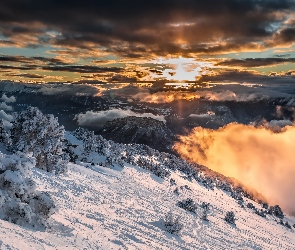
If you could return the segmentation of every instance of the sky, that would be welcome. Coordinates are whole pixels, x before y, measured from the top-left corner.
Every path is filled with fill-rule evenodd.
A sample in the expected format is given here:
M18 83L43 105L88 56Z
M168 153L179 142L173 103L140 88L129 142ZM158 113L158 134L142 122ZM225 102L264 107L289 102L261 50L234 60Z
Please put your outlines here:
M7 80L37 83L56 82L104 83L125 82L144 82L165 81L169 82L188 81L196 82L219 81L233 81L238 78L251 80L278 77L295 80L295 0L198 0L143 0L139 1L131 0L88 1L68 0L1 0L0 17L0 80Z

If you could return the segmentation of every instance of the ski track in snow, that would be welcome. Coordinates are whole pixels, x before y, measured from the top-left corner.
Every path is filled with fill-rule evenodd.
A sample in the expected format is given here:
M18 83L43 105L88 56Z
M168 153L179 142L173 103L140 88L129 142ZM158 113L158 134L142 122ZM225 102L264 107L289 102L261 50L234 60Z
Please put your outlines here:
M191 249L295 249L295 231L281 226L268 214L266 219L258 216L250 209L240 207L235 200L222 191L217 189L213 191L207 189L195 181L191 182L182 178L180 172L173 172L171 176L176 182L178 187L188 185L192 190L180 189L179 197L172 192L177 186L170 186L169 180L164 180L138 167L126 164L125 168L115 170L99 167L86 168L80 165L69 164L69 171L64 175L56 176L38 169L34 169L34 177L40 190L46 191L53 196L59 209L50 219L49 228L43 232L24 228L5 221L0 221L0 249L103 249L107 250L116 249L178 249L182 250ZM208 217L208 222L201 220L198 215L184 210L176 206L177 201L191 198L200 204L204 201L212 204L214 208L214 214ZM171 210L174 215L180 215L184 228L178 236L166 232L162 221L166 213ZM225 212L233 210L237 218L236 226L232 226L224 221ZM295 222L294 218L288 216L288 221L292 226ZM261 206L251 201L257 207Z

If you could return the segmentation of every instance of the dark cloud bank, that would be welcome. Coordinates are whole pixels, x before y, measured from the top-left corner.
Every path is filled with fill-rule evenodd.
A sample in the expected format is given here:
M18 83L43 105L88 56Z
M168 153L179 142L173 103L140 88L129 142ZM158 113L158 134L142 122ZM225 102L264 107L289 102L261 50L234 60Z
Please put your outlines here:
M92 45L105 47L109 51L126 57L135 58L152 53L158 54L177 53L211 53L248 48L270 47L274 44L282 44L294 42L295 38L295 29L292 20L286 21L294 9L295 5L293 0L269 0L265 1L251 0L200 1L186 0L179 0L119 1L81 1L33 0L29 1L15 0L2 0L1 4L0 17L0 32L5 37L3 41L32 47L47 43L64 46L70 46L89 49ZM38 37L24 41L17 40L18 36L25 36ZM221 45L217 42L221 40L225 41Z

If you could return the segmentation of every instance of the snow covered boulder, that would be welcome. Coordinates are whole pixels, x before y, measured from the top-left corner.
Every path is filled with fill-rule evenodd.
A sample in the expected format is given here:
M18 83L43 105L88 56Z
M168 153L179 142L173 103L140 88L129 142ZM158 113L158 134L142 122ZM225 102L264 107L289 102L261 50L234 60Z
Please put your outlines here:
M43 228L46 224L46 221L55 210L54 202L48 194L36 191L36 185L33 179L31 178L32 174L32 169L35 165L35 158L29 158L23 155L5 155L0 152L0 219L8 221L22 226L26 226L30 225L34 227L42 226Z
M63 126L59 126L57 119L52 115L43 115L39 109L34 107L30 107L26 110L15 114L10 131L11 144L10 146L12 151L15 152L20 151L24 153L31 153L36 159L36 167L44 170L48 172L61 173L67 171L68 155L63 152L63 143L65 130Z

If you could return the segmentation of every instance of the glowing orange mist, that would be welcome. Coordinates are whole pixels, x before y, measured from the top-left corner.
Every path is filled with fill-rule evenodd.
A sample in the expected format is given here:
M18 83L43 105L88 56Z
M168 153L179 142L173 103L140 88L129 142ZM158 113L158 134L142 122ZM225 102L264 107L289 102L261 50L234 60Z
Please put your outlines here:
M295 127L286 127L284 131L280 133L275 133L270 130L263 127L255 128L257 127L232 123L218 130L213 130L200 128L195 128L189 136L180 136L180 141L174 145L174 148L185 158L206 166L227 176L236 178L250 188L254 189L263 194L270 203L281 205L287 212L295 212L294 180L295 182L295 163L294 159L295 145Z

